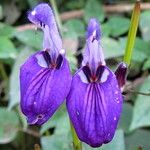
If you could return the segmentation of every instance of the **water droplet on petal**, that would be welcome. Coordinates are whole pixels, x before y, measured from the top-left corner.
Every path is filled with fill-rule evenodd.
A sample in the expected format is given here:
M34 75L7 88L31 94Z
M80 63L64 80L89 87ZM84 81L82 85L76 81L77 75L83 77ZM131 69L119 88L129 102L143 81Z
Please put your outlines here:
M118 91L115 91L115 94L118 94Z
M78 116L81 114L77 111L78 112L76 112Z
M118 105L120 102L118 99L117 101Z
M42 119L43 117L42 113L41 115L40 113L37 117L38 119Z

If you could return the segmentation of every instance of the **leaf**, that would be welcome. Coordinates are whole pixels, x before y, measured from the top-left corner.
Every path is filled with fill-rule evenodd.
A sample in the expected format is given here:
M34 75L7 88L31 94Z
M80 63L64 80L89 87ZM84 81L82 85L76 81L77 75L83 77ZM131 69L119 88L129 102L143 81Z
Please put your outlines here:
M105 23L101 24L101 26L102 36L106 36L106 37L110 35L111 31L111 26L108 25L108 23Z
M30 46L38 50L41 50L42 46L42 40L43 42L42 37L42 32L31 30L26 30L24 31L20 31L16 32L15 37L24 44L28 46Z
M146 61L146 63L145 61L142 69L143 70L145 70L150 69L150 59L149 57Z
M47 122L41 127L41 131L39 132L42 134L48 130L49 129L55 127L55 129L54 133L57 134L65 134L69 132L70 130L69 121L69 117L68 119L67 113L65 107L65 105L62 105L48 122ZM61 125L60 123L61 121Z
M143 37L145 41L150 41L150 27L149 29L150 25L150 18L149 20L150 16L150 11L145 11L141 14L140 19L140 29L142 33L142 37Z
M41 138L42 150L51 150L49 149L56 150L73 150L72 141L71 143L71 138L65 135L51 135L53 136L49 136L43 137Z
M37 4L38 6L39 0L27 0L28 3L30 7L31 8L35 7Z
M51 136L46 136L41 138L42 149L45 150L53 149L54 150L73 150L72 147L72 138L70 132L70 128L69 119L66 111L64 105L63 105L46 124L43 125L40 132L43 133L50 128L55 127L54 134Z
M126 149L127 150L137 150L137 149L140 145L143 149L144 150L149 150L150 146L149 137L150 139L150 132L149 130L145 130L141 129L139 130L137 130L131 134L130 134L125 137Z
M71 71L72 74L75 73L76 69L77 71L77 60L73 54L69 51L67 53L67 59L69 62L70 67Z
M121 117L119 123L119 128L123 129L124 132L127 133L129 132L129 127L131 123L132 119L133 107L128 103L124 103L123 105L123 109L121 115Z
M1 106L0 111L0 144L5 144L10 142L13 141L17 134L18 129L19 125L19 121L17 115L14 111L9 111L5 108L2 108Z
M113 139L110 143L102 145L102 147L98 148L92 148L90 147L86 144L84 144L85 149L88 150L125 150L124 136L123 132L124 131L120 129L118 130L117 130Z
M3 12L1 4L0 7L0 21L3 17Z
M64 24L64 36L67 38L77 39L79 36L84 36L84 31L85 31L83 22L77 19L72 19L68 21Z
M124 53L124 52L121 48L121 47L117 41L111 38L105 37L102 38L102 43L101 41L103 49L105 58L110 58L122 56Z
M97 18L100 22L103 22L104 18L104 12L102 6L99 2L100 1L94 0L88 0L85 7L84 12L84 18L87 23L88 23L89 19L95 17L93 18Z
M150 49L149 51L150 47L149 42L147 42L142 39L138 37L137 37L135 41L135 49L134 47L135 51L136 51L136 50L141 52L145 54L146 55L150 55Z
M132 122L130 128L130 130L133 130L140 127L149 127L150 125L150 97L149 95L145 96L147 95L138 95L136 100L135 103L133 111L133 117ZM139 91L143 93L150 93L150 76L147 77L149 78L146 78Z
M10 2L6 2L4 6L3 4L3 13L5 18L5 22L9 24L11 24L15 23L18 18L20 17L21 13L19 9L19 8L14 1L8 1Z
M150 45L149 47L148 43L137 37L135 41L135 44L133 50L132 59L133 61L142 62L149 56L150 52L149 53ZM119 42L123 50L124 48L125 50L126 41L127 43L127 38L119 38Z
M129 28L130 20L124 17L118 16L111 16L107 23L111 31L110 30L110 35L114 36L115 37L119 36L127 32Z
M16 57L17 53L17 51L13 44L8 38L4 37L0 37L0 59L14 58L13 59Z
M10 38L13 37L14 33L15 33L15 29L12 27L3 23L0 23L0 37L6 37Z
M9 103L8 108L11 109L17 104L19 103L20 99L20 93L19 78L19 74L20 66L24 63L25 59L33 53L31 49L30 51L27 47L26 49L23 49L20 53L16 60L15 64L14 64L10 78L9 93Z

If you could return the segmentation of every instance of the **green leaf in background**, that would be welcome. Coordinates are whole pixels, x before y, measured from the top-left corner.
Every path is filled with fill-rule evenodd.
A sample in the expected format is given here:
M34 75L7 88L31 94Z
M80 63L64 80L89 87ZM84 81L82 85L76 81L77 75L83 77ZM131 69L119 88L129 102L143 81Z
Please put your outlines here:
M0 21L3 17L3 12L1 4L0 7Z
M150 55L150 47L149 43L143 40L142 38L136 37L134 49L136 49L133 51L137 51L136 50L141 52L145 54L146 55Z
M83 22L80 20L76 19L72 19L68 21L64 24L64 34L65 38L77 39L79 36L84 36L85 31Z
M9 111L5 108L2 108L1 106L0 111L0 144L5 144L10 142L13 141L17 134L18 129L19 125L19 121L17 115L14 111Z
M77 60L73 54L69 51L67 53L67 59L69 62L70 68L72 73L76 73L75 72L77 68Z
M61 134L63 135L58 135L46 136L41 138L42 150L51 150L49 149L56 150L73 150L73 146L71 141L71 137Z
M127 32L129 28L130 20L129 19L122 16L123 17L119 16L112 16L114 17L111 16L107 23L111 31L110 30L110 35L114 36L115 37L119 36Z
M144 63L142 70L145 70L150 69L150 58L148 58Z
M135 41L135 44L133 50L132 60L138 62L143 62L148 56L149 58L150 52L150 47L148 43L144 41L140 38L137 37ZM123 50L124 48L125 50L126 41L127 43L127 38L119 38L119 42Z
M99 2L100 1L94 0L88 0L85 7L84 12L84 18L87 23L88 23L89 19L94 17L95 18L96 18L102 23L104 19L104 12L102 6Z
M150 127L150 97L149 95L145 96L147 95L138 95L134 106L133 113L133 117L132 122L130 128L130 130L133 130L140 127ZM139 91L143 93L150 93L150 76L147 78L146 78L144 82L140 88Z
M9 106L8 104L9 109L12 109L12 107L19 103L20 99L20 93L19 78L19 74L20 66L24 63L25 59L33 53L33 51L31 49L27 48L26 48L22 50L17 58L12 70L12 72L10 78L9 93L10 97L9 102Z
M67 10L69 10L82 9L85 5L85 0L80 0L76 1L72 0L71 0L67 1L67 2L64 7L66 7ZM57 0L57 2L58 2L58 1Z
M120 129L118 130L117 130L113 139L111 142L105 145L105 143L102 147L96 148L92 148L90 147L86 144L84 144L84 146L85 150L125 150L124 136L123 132L124 131Z
M104 53L105 58L110 58L122 56L124 53L123 49L121 49L121 47L117 41L111 38L105 37L103 37L101 42L102 44L102 46Z
M129 132L129 127L131 123L132 119L133 107L128 103L124 103L123 105L123 109L121 115L121 117L119 121L119 127L121 130L122 128L124 132L127 133Z
M42 149L45 150L49 150L49 148L50 148L54 150L72 150L73 147L72 142L72 138L70 132L70 127L69 120L65 107L65 105L62 105L60 108L48 122L42 126L41 131L40 130L41 134L42 134L48 130L50 128L54 127L54 134L50 136L45 136L41 138Z
M14 58L12 59L16 58L17 54L17 51L13 44L8 38L4 37L0 37L0 59Z
M39 0L27 0L28 3L30 7L31 8L35 7L39 2Z
M15 1L5 1L4 5L3 6L3 15L5 19L5 22L9 24L11 24L15 23L18 18L20 17L21 13L19 9L18 4L17 6Z
M42 40L43 42L42 37L42 32L34 30L27 30L23 31L19 31L15 33L15 36L16 38L27 46L30 46L36 49L37 50L41 50L42 46Z
M111 31L111 26L108 25L108 23L105 23L101 24L101 27L102 37L106 37L104 36L108 37L110 35Z
M142 37L143 37L145 41L150 41L150 11L146 11L142 13L140 19L140 28L142 33Z
M131 134L130 134L125 137L126 149L127 150L137 150L137 149L140 145L143 149L144 150L149 150L150 148L150 141L149 143L150 135L150 131L146 130L145 130L139 129L141 130L137 130Z
M15 29L11 26L7 25L3 23L0 23L0 37L6 37L10 38L13 37L14 33L15 33Z
M54 133L57 134L67 134L70 130L69 120L65 107L65 105L62 105L48 122L44 124L41 128L41 129L40 133L42 134L48 130L49 129L55 127L55 129Z

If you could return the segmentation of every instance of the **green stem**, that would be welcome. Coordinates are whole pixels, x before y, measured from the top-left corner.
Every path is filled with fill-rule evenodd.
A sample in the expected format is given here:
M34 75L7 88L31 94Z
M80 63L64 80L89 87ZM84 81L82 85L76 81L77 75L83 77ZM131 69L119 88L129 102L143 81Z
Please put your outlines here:
M126 47L125 52L124 58L124 62L129 65L130 65L132 55L132 51L134 46L136 35L139 21L140 13L140 1L138 0L137 1L134 7L132 14L130 25L128 35Z
M4 68L3 64L0 63L0 69L1 75L4 80L7 80L8 78Z
M82 150L82 144L80 140L79 140L75 130L71 122L70 121L71 131L73 139L73 146L74 150Z
M60 29L60 32L62 32L62 25L59 15L56 2L55 0L50 0L50 2L54 11L55 16L57 24L58 24L58 28Z

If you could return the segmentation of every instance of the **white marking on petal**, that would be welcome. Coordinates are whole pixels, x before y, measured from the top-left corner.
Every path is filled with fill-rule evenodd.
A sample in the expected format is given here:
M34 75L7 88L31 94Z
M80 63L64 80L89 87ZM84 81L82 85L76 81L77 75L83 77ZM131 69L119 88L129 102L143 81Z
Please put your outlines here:
M81 70L78 74L80 77L81 81L85 83L89 83L83 71Z
M65 50L63 49L62 49L58 52L63 55L65 54Z
M42 54L37 54L36 56L38 63L41 67L48 67L46 62Z
M109 72L106 68L102 74L101 79L101 81L102 83L106 81L109 75Z
M96 30L93 31L93 36L96 37Z
M36 11L34 10L30 13L34 16L36 13Z
M118 118L114 117L114 121L118 120L116 119Z

